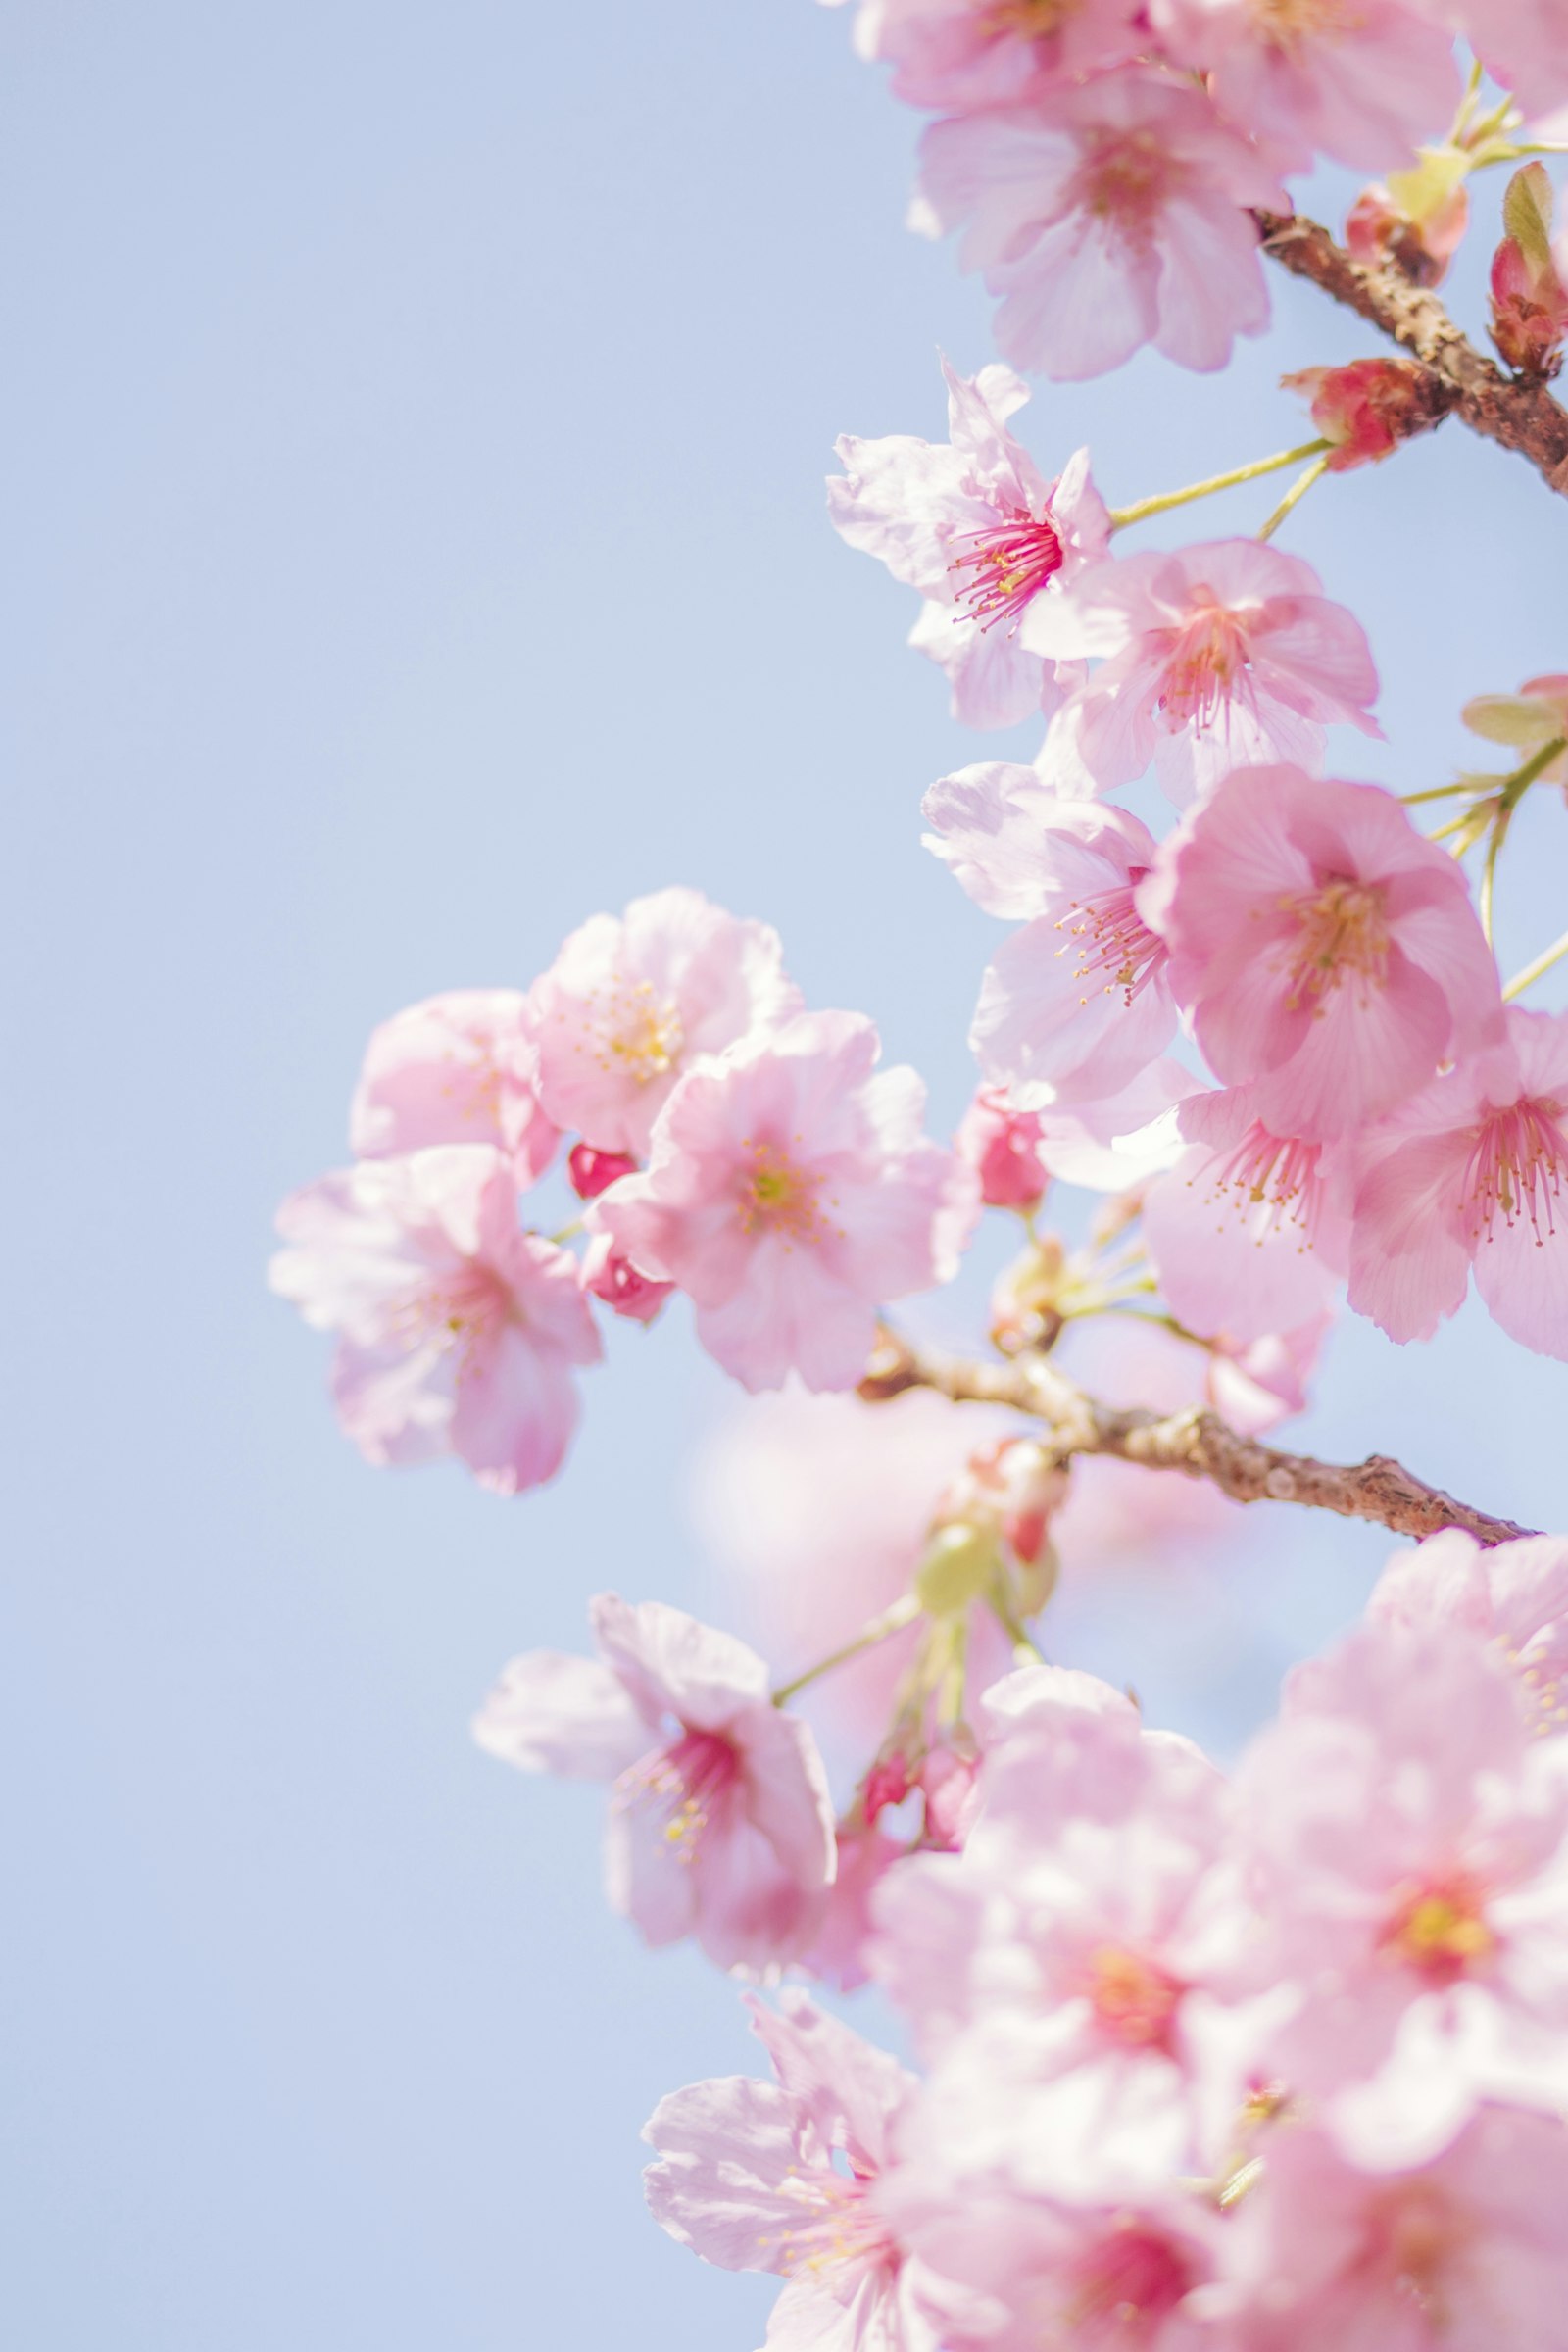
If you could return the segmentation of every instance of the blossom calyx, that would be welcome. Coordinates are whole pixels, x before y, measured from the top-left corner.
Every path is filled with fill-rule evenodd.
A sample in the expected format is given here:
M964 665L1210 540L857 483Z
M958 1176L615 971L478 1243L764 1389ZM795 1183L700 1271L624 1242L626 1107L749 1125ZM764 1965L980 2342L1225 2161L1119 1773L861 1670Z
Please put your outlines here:
M1318 367L1284 375L1282 387L1301 393L1308 400L1311 416L1323 437L1335 445L1326 462L1328 470L1343 471L1386 458L1403 441L1438 425L1453 406L1453 394L1432 371L1408 360L1377 357L1339 367Z
M1563 343L1568 334L1568 289L1563 259L1551 242L1553 196L1549 177L1542 164L1533 161L1514 173L1503 200L1504 236L1493 257L1490 289L1492 337L1504 362L1518 372L1539 377L1554 376L1561 368Z

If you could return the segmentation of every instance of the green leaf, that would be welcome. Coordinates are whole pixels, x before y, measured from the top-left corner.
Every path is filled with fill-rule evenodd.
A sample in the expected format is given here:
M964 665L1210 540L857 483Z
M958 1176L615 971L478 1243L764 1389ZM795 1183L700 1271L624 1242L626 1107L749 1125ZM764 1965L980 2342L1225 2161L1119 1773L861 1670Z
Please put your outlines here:
M1549 173L1540 161L1531 161L1512 175L1503 200L1503 221L1506 232L1519 247L1533 272L1539 276L1552 270L1551 233L1553 211L1553 194Z

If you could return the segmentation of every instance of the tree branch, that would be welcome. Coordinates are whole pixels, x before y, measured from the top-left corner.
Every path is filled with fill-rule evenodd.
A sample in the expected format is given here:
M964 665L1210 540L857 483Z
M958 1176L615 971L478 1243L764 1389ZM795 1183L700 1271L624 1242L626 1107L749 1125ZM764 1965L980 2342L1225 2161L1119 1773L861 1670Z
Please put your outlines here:
M1255 213L1264 251L1290 272L1312 282L1407 349L1440 382L1448 405L1473 430L1528 458L1557 494L1568 496L1568 414L1542 382L1508 373L1470 343L1432 292L1417 285L1392 263L1375 266L1355 262L1322 226L1305 217Z
M858 1393L866 1401L884 1401L911 1388L927 1388L957 1400L1001 1404L1047 1424L1052 1451L1063 1464L1077 1454L1099 1454L1209 1480L1238 1502L1274 1500L1320 1508L1384 1526L1396 1534L1420 1538L1450 1528L1463 1529L1488 1547L1537 1532L1480 1511L1424 1483L1388 1456L1374 1455L1359 1464L1342 1466L1277 1449L1235 1432L1214 1413L1197 1408L1163 1416L1146 1408L1113 1409L1089 1396L1038 1355L991 1364L946 1358L915 1348L885 1328Z

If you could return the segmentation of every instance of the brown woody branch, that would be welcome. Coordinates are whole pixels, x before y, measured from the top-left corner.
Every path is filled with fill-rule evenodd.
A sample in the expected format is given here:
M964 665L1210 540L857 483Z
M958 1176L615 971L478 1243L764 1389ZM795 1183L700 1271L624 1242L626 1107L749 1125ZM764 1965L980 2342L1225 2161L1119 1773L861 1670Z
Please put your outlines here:
M1489 1547L1536 1532L1473 1508L1419 1480L1391 1457L1375 1455L1356 1465L1338 1465L1277 1449L1239 1434L1211 1411L1194 1409L1164 1416L1144 1408L1121 1410L1103 1405L1071 1383L1039 1355L991 1364L947 1358L913 1347L885 1329L858 1392L866 1401L884 1401L911 1388L928 1388L956 1400L1002 1404L1047 1425L1051 1453L1064 1464L1077 1454L1098 1454L1208 1480L1238 1502L1274 1500L1320 1508L1384 1526L1396 1534L1420 1538L1450 1528L1463 1529Z
M1568 414L1540 380L1509 374L1469 341L1431 291L1413 282L1393 262L1370 266L1353 260L1323 227L1305 217L1256 213L1263 250L1286 270L1316 284L1334 300L1354 311L1410 352L1436 378L1446 405L1475 431L1526 457L1557 494L1568 496Z

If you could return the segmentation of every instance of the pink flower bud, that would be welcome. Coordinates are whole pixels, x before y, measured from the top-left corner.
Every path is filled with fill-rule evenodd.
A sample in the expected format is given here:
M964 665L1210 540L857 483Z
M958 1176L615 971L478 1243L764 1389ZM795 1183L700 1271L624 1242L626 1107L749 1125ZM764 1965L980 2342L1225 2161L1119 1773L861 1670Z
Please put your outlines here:
M1561 367L1563 342L1568 333L1568 286L1564 282L1564 266L1551 241L1554 198L1549 176L1542 164L1533 161L1514 173L1502 203L1505 234L1493 259L1490 283L1493 339L1505 363L1515 370L1541 377L1556 374Z
M567 1167L572 1187L580 1199L591 1200L622 1177L636 1172L639 1163L631 1155L598 1150L588 1144L578 1143L568 1154Z
M591 1242L582 1264L582 1288L611 1307L613 1313L646 1325L654 1320L676 1286L645 1275L623 1254L615 1251L609 1234L599 1234Z
M1033 1211L1044 1198L1049 1180L1038 1153L1042 1126L1036 1113L1012 1109L1002 1089L982 1088L977 1094L955 1139L958 1153L980 1175L982 1200L989 1205Z
M920 1767L919 1783L925 1801L925 1841L932 1846L952 1850L961 1847L967 1830L978 1777L978 1758L941 1747L928 1754Z
M1307 397L1312 417L1323 437L1337 445L1328 461L1329 470L1343 471L1386 458L1404 440L1436 426L1448 411L1449 397L1431 372L1411 361L1382 357L1358 361L1342 367L1308 368L1282 377L1283 386Z
M906 1758L901 1753L896 1752L873 1765L864 1782L862 1803L867 1824L874 1823L883 1811L902 1804L915 1784L910 1775Z

